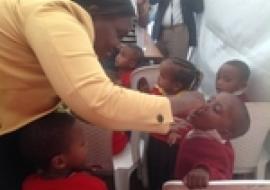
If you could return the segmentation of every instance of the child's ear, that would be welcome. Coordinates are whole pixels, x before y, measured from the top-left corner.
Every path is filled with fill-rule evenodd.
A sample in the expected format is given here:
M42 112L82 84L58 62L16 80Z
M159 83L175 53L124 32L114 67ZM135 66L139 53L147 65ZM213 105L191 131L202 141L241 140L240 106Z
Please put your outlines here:
M64 169L67 165L67 160L65 156L61 154L54 156L51 161L51 166L52 164L53 168L58 169Z

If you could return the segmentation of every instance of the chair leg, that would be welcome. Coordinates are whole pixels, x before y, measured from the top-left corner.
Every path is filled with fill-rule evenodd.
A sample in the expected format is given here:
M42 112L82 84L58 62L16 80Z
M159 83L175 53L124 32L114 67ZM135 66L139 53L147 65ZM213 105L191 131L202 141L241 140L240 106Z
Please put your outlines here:
M146 167L142 167L141 170L141 175L142 179L141 180L144 188L148 188L149 185L148 180L148 172Z
M256 176L257 179L265 179L265 169L262 167L257 167Z
M131 172L128 170L124 170L118 169L120 170L115 170L114 173L115 189L116 190L129 190L130 184L130 176Z
M148 188L148 175L146 159L143 159L141 164L139 164L139 166L137 168L137 175L138 179L142 182L143 187L146 189Z
M267 164L269 160L269 156L267 151L263 149L261 155L261 157L257 166L256 177L258 179L265 179L265 176Z

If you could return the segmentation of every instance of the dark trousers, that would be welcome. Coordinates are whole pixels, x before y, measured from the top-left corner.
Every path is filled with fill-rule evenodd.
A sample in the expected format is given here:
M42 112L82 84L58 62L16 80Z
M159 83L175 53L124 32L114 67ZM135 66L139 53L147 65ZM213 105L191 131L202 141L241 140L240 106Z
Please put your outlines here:
M19 130L6 135L0 136L0 190L20 190L23 179L32 171L33 171L33 167L32 167L24 161L19 149L19 140L21 132L21 130Z
M150 190L161 190L162 188L163 183L167 181L168 180L173 179L173 175L175 167L176 154L178 149L178 145L169 146L168 144L164 142L154 138L150 136L149 141L147 153L147 158L148 174L149 184Z

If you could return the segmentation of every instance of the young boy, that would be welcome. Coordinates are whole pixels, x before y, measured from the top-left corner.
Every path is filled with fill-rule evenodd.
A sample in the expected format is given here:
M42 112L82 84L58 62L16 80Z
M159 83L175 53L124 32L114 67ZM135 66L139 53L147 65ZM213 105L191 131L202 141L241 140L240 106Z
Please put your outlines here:
M236 138L246 133L249 128L250 120L248 112L243 102L233 95L228 93L221 92L203 106L192 113L189 117L189 121L193 126L195 128L188 132L183 139L179 148L177 157L175 174L177 179L184 180L185 184L190 188L201 188L207 186L208 180L231 179L233 170L234 158L234 154L233 149L230 143L230 139Z
M160 190L164 182L172 178L175 165L176 154L178 147L178 143L175 143L176 139L181 136L181 133L186 130L181 128L177 133L170 133L166 135L156 134L150 134L148 147L147 154L148 170L149 182L150 190ZM152 94L161 95L166 96L179 94L183 93L188 90L195 90L198 86L200 82L201 78L201 74L193 65L193 64L183 59L175 58L170 58L162 61L160 65L160 72L157 86L152 90ZM197 102L194 103L194 108L202 105L203 99L197 106ZM183 115L179 115L176 117L185 118L188 114L184 114Z
M117 77L119 81L118 83L122 86L129 88L130 88L130 75L135 68L140 64L141 64L144 56L142 49L139 47L138 46L129 44L130 45L125 45L121 48L119 53L118 54L115 59L115 65L118 71L118 77Z
M91 189L100 190L107 190L106 185L99 179L84 172L80 171L84 166L86 160L87 146L84 139L83 132L79 125L78 120L76 120L70 115L66 113L58 113L54 112L38 120L33 122L22 132L21 143L21 149L24 156L35 165L37 172L25 179L22 189L25 190L53 190L57 189L74 190L87 190Z
M231 60L226 62L220 67L220 68L217 73L216 80L216 89L217 93L224 92L232 93L233 94L239 97L244 102L248 101L247 97L246 96L245 91L250 74L250 70L247 64L241 61L237 60Z

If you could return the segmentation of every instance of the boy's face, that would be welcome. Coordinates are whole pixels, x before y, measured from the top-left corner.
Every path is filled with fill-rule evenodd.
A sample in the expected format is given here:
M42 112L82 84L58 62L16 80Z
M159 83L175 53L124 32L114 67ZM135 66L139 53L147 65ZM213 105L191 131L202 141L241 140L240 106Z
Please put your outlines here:
M67 160L67 164L70 168L77 169L81 168L85 163L87 158L87 145L83 131L78 122L80 121L75 121L77 122L73 125L78 125L73 127L72 128L70 132L70 145L69 149L65 154Z
M242 78L241 79L241 74L239 70L235 67L231 65L227 64L223 64L220 68L217 74L216 79L216 89L217 93L224 92L232 93L237 91L243 89L246 85Z
M176 65L169 60L165 60L161 62L160 67L160 73L158 79L158 85L165 91L167 95L174 95L180 91L182 87L182 85L181 85L174 80L174 75L177 69L179 69Z
M234 108L233 98L234 98L232 94L225 93L221 93L214 97L203 105L203 106L193 111L190 116L190 121L194 127L194 128L203 130L207 130L216 129L221 135L224 134L229 134L231 129L230 129L232 125L232 111Z
M125 46L121 48L120 51L116 57L116 67L126 69L130 69L134 68L137 63L137 60L138 58L136 54L133 49L126 46Z

